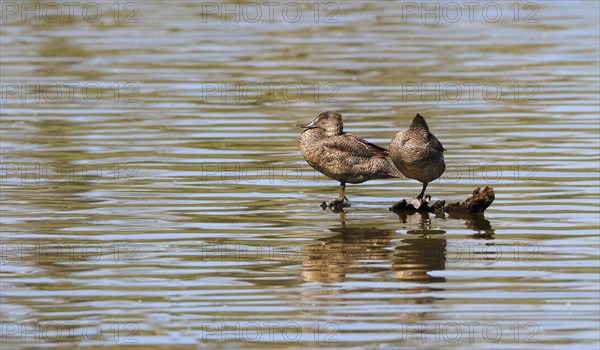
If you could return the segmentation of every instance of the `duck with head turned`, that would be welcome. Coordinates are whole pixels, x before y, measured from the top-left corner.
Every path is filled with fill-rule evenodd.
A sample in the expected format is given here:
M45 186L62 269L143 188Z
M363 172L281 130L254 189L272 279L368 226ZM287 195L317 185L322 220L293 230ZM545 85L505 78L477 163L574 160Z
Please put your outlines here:
M348 206L345 190L346 183L358 184L373 179L384 179L402 176L386 158L389 154L387 150L352 134L344 132L341 114L329 111L320 114L310 124L298 124L297 126L305 129L299 137L299 147L304 158L311 167L330 178L340 181L341 191L339 198L328 203L324 201L323 206L331 207Z
M417 180L423 183L423 187L421 192L416 198L420 200L423 199L428 183L440 177L445 172L445 164L443 152L446 150L435 136L430 131L425 119L418 113L407 131L398 132L392 140L390 146L390 156L394 164L403 175L409 178Z

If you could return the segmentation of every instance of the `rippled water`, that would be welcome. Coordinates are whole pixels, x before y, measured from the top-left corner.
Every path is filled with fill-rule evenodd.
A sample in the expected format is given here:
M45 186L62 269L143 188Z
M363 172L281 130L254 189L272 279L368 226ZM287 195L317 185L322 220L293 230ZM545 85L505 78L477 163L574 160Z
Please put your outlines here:
M492 22L493 8L483 17L480 4L470 21L465 3L459 20L451 8L441 7L439 24L432 15L421 18L420 3L343 1L304 5L299 21L292 23L294 7L285 17L277 6L270 21L264 4L259 22L253 9L227 4L239 18L221 17L224 4L176 1L120 3L117 17L112 2L100 3L104 15L95 23L75 10L73 20L54 21L47 1L2 3L2 340L14 348L51 347L188 348L203 347L546 348L598 348L599 304L598 216L599 8L597 1L518 3L518 16L512 2L494 2L503 11L500 20ZM373 181L347 187L352 206L344 214L321 211L319 203L337 196L337 184L310 169L297 150L298 122L307 122L326 109L342 112L346 129L385 147L396 132L407 127L416 112L423 114L447 150L448 173L428 187L435 200L462 201L476 186L494 186L497 198L484 217L460 218L394 214L386 209L395 201L417 195L421 184L407 179ZM19 16L39 3L44 18Z

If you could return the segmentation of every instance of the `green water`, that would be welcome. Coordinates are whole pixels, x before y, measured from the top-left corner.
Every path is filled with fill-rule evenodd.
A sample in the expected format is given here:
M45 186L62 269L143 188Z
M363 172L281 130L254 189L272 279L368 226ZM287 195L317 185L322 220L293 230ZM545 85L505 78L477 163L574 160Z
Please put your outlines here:
M598 139L599 87L599 7L596 1L518 3L518 17L512 2L495 2L503 11L497 23L482 15L483 2L470 20L463 2L461 18L453 23L454 13L446 14L437 22L404 2L336 2L299 5L304 10L296 23L276 6L271 22L263 5L260 21L250 23L256 12L228 3L241 18L220 17L223 3L181 2L98 2L104 11L97 23L75 10L73 21L64 16L55 21L47 1L2 2L1 53L2 198L1 335L9 348L138 348L155 349L303 347L408 348L596 349L599 343ZM431 129L446 148L447 173L427 188L435 200L462 201L478 186L493 186L497 198L481 219L396 214L386 209L397 200L417 195L422 185L409 179L381 180L348 186L347 195L354 205L344 214L321 211L319 204L338 195L337 183L311 170L297 149L298 123L307 122L326 109L343 113L345 129L383 146L419 112L427 118ZM40 19L20 15L39 4Z

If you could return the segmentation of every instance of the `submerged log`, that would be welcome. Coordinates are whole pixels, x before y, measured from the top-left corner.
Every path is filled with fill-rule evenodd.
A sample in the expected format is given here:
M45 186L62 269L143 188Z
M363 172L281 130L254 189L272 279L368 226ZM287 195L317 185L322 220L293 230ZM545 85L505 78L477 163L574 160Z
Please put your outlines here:
M398 202L388 209L392 211L419 211L437 213L441 213L445 212L457 215L471 213L482 213L491 205L495 198L495 194L493 188L486 186L482 191L479 186L474 190L472 196L471 196L461 203L458 202L445 205L445 200L437 201L430 206L429 203L431 199L431 196L426 196L422 199L413 198L408 200L404 199Z
M446 212L451 213L483 213L491 204L495 198L495 194L492 188L487 186L482 190L478 187L474 190L473 195L460 204L458 202L450 204L444 208Z

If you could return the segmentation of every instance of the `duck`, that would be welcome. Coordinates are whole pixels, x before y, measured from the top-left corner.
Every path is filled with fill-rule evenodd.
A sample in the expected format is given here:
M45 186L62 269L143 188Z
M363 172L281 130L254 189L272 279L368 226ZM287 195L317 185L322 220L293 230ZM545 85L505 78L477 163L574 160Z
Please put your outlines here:
M299 138L299 148L306 162L313 168L329 178L339 181L340 185L340 191L339 198L331 201L322 203L322 208L339 206L343 207L350 206L345 193L347 183L358 184L369 180L394 178L403 176L387 158L389 154L388 150L343 130L342 114L336 112L328 111L320 114L308 124L298 124L296 126L304 129Z
M446 150L441 143L430 131L424 117L417 113L408 130L398 132L392 140L389 147L390 158L395 166L402 174L408 178L416 180L423 184L422 190L416 198L421 201L424 197L425 193L428 184L438 178L444 173L445 169L444 153Z

